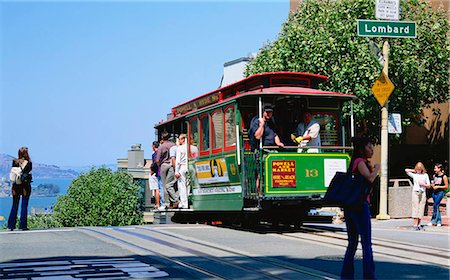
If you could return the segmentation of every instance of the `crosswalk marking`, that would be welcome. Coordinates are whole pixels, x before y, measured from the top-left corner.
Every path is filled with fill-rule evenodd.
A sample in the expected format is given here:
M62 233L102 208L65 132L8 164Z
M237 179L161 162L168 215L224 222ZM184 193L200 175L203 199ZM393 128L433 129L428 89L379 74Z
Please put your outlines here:
M61 280L87 279L91 278L100 279L122 279L145 278L158 278L170 276L168 273L148 264L132 258L103 258L101 259L79 259L59 261L38 262L34 261L17 263L4 263L0 264L0 279L12 279L16 280L23 279L50 280L56 279Z

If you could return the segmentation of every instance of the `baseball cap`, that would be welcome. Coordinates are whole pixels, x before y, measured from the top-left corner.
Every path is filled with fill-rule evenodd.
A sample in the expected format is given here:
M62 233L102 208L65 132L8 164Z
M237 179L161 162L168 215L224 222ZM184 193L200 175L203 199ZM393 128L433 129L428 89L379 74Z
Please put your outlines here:
M266 104L265 106L264 104L263 110L269 112L273 112L273 108L275 108L270 104Z

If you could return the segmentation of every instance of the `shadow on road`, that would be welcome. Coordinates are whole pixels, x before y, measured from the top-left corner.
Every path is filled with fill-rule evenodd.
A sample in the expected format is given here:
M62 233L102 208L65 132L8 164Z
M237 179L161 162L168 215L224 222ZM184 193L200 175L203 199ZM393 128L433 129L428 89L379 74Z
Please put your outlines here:
M173 279L211 279L213 275L221 276L230 279L255 279L262 273L266 273L265 265L269 267L280 265L284 267L291 267L297 270L305 269L314 275L314 270L321 271L338 276L342 263L342 256L331 255L310 259L294 258L283 256L250 257L240 256L226 257L180 256L166 258L158 256L149 256L131 255L129 256L113 257L71 256L29 259L19 259L9 262L0 263L0 279L116 279L131 279L135 278L142 279L162 278ZM376 262L378 279L449 279L449 270L442 267L385 262ZM362 265L361 258L357 257L355 261L355 270L356 280L362 273L361 269ZM287 271L276 276L281 279L292 279ZM210 275L203 274L197 269L189 269L189 265L210 273ZM243 269L229 269L236 265ZM188 265L180 266L180 262Z

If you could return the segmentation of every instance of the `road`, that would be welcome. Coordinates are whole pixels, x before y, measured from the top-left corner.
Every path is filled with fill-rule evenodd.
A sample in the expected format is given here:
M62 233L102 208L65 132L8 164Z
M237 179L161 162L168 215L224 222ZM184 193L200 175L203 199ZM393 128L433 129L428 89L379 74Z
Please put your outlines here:
M97 227L75 228L21 232L0 232L0 279L152 279L156 278L167 279L338 279L346 244L346 234L343 225L315 224L306 224L299 230L279 229L275 230L262 226L251 231L234 228L229 228L195 224L170 224L160 225L117 227ZM377 275L379 279L449 279L450 257L448 230L434 231L414 232L401 225L374 222L373 239ZM361 254L358 250L355 267L357 277L361 278L362 270Z

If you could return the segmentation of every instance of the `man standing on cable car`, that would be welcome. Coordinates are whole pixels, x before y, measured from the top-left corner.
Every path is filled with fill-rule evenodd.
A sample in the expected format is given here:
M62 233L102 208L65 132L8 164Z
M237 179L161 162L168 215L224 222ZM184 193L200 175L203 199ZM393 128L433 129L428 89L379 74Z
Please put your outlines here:
M284 144L281 142L279 137L276 133L276 128L275 124L273 120L273 106L267 103L263 108L263 116L259 119L257 115L251 120L249 132L249 136L251 145L253 150L258 149L260 143L261 137L263 142L263 146L275 146L284 147Z
M312 114L309 112L303 112L303 122L299 123L295 131L291 136L293 142L299 145L299 147L304 147L308 146L315 147L321 146L320 131L320 126L317 122L313 120ZM320 149L316 148L307 149L307 153L318 153ZM298 152L303 152L303 149L298 149Z

